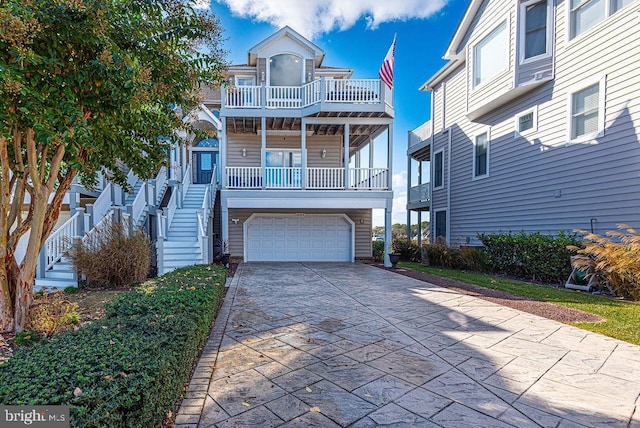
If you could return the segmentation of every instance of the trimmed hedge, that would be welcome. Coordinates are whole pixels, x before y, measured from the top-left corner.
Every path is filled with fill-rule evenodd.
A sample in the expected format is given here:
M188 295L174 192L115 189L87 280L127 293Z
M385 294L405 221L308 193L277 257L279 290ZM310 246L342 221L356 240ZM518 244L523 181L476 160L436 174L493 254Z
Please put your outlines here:
M77 331L69 331L56 335L48 342L27 351L21 351L0 367L0 405L46 405L67 404L71 405L71 426L147 427L158 426L180 397L194 363L198 357L223 298L226 270L212 266L189 266L147 282L135 291L121 296L106 307L106 318L81 326Z
M513 233L495 233L478 235L490 259L493 271L526 280L550 283L564 283L571 273L570 252L566 247L573 246L581 246L582 242L576 233L567 233L562 231L555 235L548 235L537 232L528 235L523 232Z

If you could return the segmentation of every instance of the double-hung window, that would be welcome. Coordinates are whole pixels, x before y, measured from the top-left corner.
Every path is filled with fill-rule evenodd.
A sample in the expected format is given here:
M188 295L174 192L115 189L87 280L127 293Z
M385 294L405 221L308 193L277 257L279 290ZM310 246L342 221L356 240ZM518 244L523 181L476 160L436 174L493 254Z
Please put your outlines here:
M570 31L569 38L572 39L593 27L614 13L633 2L633 0L569 0L570 10Z
M473 47L473 88L477 87L489 81L502 72L508 70L508 60L509 54L508 50L509 44L509 38L507 28L507 22L503 22L494 30Z
M550 44L551 34L550 30L551 24L551 11L549 5L548 0L534 0L521 3L520 9L521 19L521 31L520 29L521 39L520 56L521 62L550 53Z
M473 177L478 178L488 176L489 170L489 144L488 133L486 132L475 137L474 148L474 166L473 164L474 172Z
M434 154L434 173L433 186L435 189L444 187L444 158L443 153L445 153L441 150Z
M604 93L605 79L603 78L598 81L593 82L589 85L578 89L570 93L569 99L570 121L570 127L569 140L580 140L597 137L604 129Z

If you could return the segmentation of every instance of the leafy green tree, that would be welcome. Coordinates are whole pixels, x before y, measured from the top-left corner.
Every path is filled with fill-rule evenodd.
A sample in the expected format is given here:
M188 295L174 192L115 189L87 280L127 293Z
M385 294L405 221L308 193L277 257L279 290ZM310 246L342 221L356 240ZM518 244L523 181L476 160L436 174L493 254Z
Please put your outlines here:
M224 66L219 22L216 17L196 10L193 1L169 0L3 0L0 7L0 331L21 331L26 322L31 301L38 254L57 221L64 195L77 175L87 184L94 182L97 172L113 172L115 182L124 183L124 174L117 166L123 161L141 177L148 177L165 161L168 142L157 137L170 134L182 124L171 106L181 106L186 111L197 104L198 84L219 81ZM28 246L24 258L19 264L14 256L18 241L28 233Z

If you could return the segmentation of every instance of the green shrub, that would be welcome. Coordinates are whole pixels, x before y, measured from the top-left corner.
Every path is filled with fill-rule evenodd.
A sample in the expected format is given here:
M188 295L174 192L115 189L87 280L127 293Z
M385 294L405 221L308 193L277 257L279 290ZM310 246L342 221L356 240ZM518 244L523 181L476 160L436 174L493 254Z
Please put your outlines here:
M30 331L36 332L46 337L80 323L81 319L80 315L77 310L79 306L75 303L69 302L65 297L65 292L60 290L50 293L36 294L29 311L27 327Z
M400 254L401 260L407 261L420 262L421 260L421 253L420 248L415 241L407 242L407 239L395 239L392 244L392 248L394 253Z
M491 261L492 271L527 280L551 283L564 283L571 273L570 252L567 247L581 245L577 234L573 233L560 232L556 235L548 235L537 232L531 234L519 233L500 233L478 234L479 238L485 247Z
M578 253L574 259L574 267L588 272L592 275L597 275L599 283L607 287L612 291L625 298L636 300L640 300L640 234L634 229L626 225L618 225L618 231L610 231L604 236L584 232L585 240L583 247L573 246L568 249Z
M384 259L384 241L381 241L377 240L372 242L372 256L376 262L382 262Z
M447 246L444 240L439 238L435 243L429 244L426 247L426 253L427 263L431 266L450 268L461 268L462 266L460 251L454 248Z
M459 260L461 269L480 272L486 272L491 270L491 259L483 247L462 246L459 251Z
M115 222L110 222L103 229L98 230L85 241L79 241L74 244L70 252L71 259L76 270L86 276L89 284L104 287L120 287L144 281L147 277L152 259L152 248L148 237L142 229L135 229L129 234L122 224Z
M226 270L210 266L192 266L183 268L149 282L135 291L120 296L107 307L105 318L82 326L75 330L54 335L51 340L29 351L20 352L0 367L0 405L48 405L67 404L71 406L71 426L150 427L161 425L163 419L180 397L193 365L204 343L223 296Z

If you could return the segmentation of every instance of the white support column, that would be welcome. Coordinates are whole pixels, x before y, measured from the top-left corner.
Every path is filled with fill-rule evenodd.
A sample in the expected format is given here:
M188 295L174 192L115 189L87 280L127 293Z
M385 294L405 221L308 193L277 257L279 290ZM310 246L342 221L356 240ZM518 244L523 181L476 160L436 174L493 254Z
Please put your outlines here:
M262 188L264 189L266 185L266 144L267 140L266 129L266 117L261 117L261 176Z
M374 141L371 137L369 140L369 167L371 170L374 166Z
M359 149L355 154L355 168L357 168L357 169L361 168L361 152Z
M387 155L388 181L388 189L392 191L393 176L393 172L392 168L393 162L393 121L388 126L388 140Z
M227 153L226 117L221 117L222 128L220 134L219 147L220 157L219 161L221 170L221 174L222 188L226 188L228 184L227 172L226 169L227 163L226 159Z
M392 199L387 200L387 206L385 210L385 237L384 266L387 267L391 267L391 263L389 258L389 254L393 252L392 249Z
M307 157L306 134L306 121L303 117L301 120L301 183L302 189L306 189L307 185Z
M421 248L422 228L422 224L421 226L422 220L422 211L418 211L417 216L418 221L417 230L417 243L419 248Z
M407 203L411 202L411 195L412 173L412 167L411 156L407 156ZM407 225L406 231L407 235L407 242L410 243L411 239L411 210L407 207L407 221L406 225Z
M229 217L227 200L224 196L221 200L221 239L220 243L222 248L224 248L224 244L226 241L228 249L229 239Z
M344 123L344 133L343 137L344 147L344 181L345 189L349 189L350 185L349 180L349 161L350 159L349 154L350 136L349 138L350 131L350 127L349 123Z

